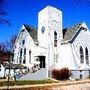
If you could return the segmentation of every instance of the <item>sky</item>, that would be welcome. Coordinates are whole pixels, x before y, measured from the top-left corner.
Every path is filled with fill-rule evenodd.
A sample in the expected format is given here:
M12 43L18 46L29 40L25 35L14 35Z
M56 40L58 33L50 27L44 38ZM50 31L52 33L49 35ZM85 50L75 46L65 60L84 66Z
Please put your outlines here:
M12 36L18 34L19 31L22 25L23 24L27 24L33 26L38 27L38 12L44 8L48 5L53 6L62 11L63 15L63 28L69 27L75 24L85 21L88 27L90 28L90 0L6 0L6 3L5 8L8 14L9 15L5 17L10 21L11 25L12 26L0 25L0 42L4 42L9 40Z

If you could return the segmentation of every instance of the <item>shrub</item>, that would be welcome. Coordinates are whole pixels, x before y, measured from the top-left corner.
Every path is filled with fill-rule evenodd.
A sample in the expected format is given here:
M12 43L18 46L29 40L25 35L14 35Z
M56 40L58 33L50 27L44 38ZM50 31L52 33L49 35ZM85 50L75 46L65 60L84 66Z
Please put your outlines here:
M54 69L52 70L52 74L53 78L58 79L56 80L60 80L69 79L70 75L70 70L67 68L64 68L60 69Z

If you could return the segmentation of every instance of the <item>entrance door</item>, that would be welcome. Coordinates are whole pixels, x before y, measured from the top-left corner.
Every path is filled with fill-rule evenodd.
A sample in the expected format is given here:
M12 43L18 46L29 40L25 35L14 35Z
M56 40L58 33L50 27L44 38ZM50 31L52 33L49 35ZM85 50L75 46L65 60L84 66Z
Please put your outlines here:
M40 64L40 68L45 68L45 56L39 56Z

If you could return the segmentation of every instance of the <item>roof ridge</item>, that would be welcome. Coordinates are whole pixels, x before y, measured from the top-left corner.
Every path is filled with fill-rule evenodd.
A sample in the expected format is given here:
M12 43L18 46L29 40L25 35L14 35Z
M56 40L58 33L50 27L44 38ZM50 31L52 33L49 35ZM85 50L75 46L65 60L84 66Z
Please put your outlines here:
M76 24L75 24L67 28L68 30L68 28L72 28L78 25L81 26L83 22L81 22Z
M29 28L34 29L35 29L36 31L37 27L27 24L23 24L24 26Z

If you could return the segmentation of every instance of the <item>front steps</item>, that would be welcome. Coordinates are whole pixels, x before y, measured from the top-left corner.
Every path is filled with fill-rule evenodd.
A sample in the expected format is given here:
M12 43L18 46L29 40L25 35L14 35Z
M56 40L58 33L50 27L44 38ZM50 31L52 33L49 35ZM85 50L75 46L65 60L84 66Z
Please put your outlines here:
M42 80L47 79L47 69L45 68L41 68L41 69L37 71L32 73L30 72L22 76L18 79L16 80Z

